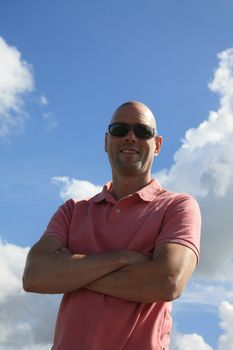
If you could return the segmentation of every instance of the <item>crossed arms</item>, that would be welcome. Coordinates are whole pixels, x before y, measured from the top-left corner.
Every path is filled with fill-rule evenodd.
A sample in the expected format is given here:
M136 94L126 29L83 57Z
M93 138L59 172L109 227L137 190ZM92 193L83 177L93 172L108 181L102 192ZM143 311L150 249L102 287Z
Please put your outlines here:
M27 258L23 279L23 287L26 291L40 293L65 293L74 291L83 288L118 298L136 302L147 302L170 301L179 297L192 274L196 266L197 258L193 250L180 244L172 243L162 243L155 249L152 257L147 257L139 253L127 250L110 252L93 255L88 255L72 254L64 247L62 242L56 237L51 235L37 242L31 249Z

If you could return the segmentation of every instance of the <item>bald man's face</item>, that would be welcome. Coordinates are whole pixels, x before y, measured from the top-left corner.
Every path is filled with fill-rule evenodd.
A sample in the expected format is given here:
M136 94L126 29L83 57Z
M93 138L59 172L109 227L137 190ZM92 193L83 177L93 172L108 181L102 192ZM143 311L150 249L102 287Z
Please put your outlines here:
M117 137L107 134L105 138L105 149L108 154L109 159L112 169L114 175L136 176L148 176L150 173L154 158L154 156L160 151L161 142L155 137L148 139L142 139L136 136L131 129L126 136L121 137ZM154 116L148 108L142 104L136 104L122 107L115 112L112 118L111 123L121 122L126 123L131 125L136 124L143 124L155 128L156 126Z

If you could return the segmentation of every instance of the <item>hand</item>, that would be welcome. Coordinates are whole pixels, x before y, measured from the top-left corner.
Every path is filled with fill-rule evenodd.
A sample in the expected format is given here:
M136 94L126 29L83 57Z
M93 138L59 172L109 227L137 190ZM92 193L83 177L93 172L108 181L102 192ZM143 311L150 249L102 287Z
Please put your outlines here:
M120 251L102 253L106 255L110 255L114 254L116 256L117 260L121 260L123 265L133 264L138 263L140 263L148 261L152 259L152 256L151 258L140 253L134 251L128 250L124 250ZM61 248L56 250L55 254L67 255L72 256L73 255L68 248L63 247ZM85 257L85 255L75 254L76 258L78 255L80 258L80 259Z

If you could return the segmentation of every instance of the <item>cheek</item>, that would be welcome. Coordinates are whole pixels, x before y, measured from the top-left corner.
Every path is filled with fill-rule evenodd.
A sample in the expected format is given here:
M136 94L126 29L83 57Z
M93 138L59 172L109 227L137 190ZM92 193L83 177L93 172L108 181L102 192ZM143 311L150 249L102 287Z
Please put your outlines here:
M117 151L118 147L117 143L117 139L115 142L112 140L110 141L109 139L108 141L105 147L106 147L106 152L110 155L108 156L114 155Z
M144 146L145 153L150 156L153 156L155 151L155 146L154 142L147 141L149 142L145 145Z
M145 161L147 164L151 164L154 160L155 150L153 146L151 145L150 144L146 150L145 148L144 158L145 156Z

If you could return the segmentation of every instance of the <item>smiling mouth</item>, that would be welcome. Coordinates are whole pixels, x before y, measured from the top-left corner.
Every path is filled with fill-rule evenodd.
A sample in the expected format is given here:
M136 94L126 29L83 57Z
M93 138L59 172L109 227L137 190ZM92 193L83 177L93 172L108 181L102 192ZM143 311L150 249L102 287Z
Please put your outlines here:
M135 150L131 149L123 149L125 150L121 150L120 152L126 154L138 154L139 152Z

